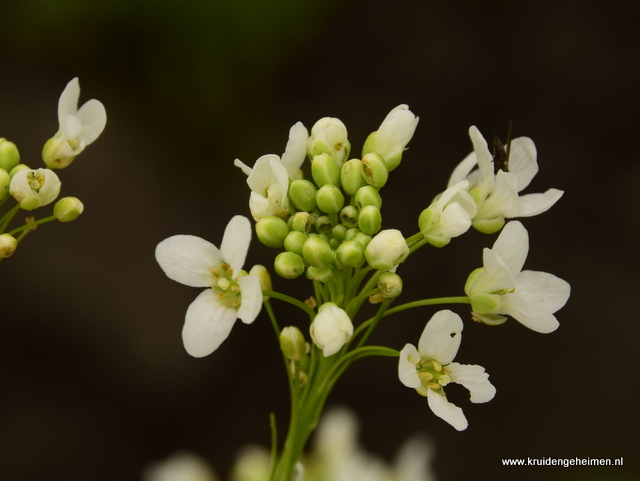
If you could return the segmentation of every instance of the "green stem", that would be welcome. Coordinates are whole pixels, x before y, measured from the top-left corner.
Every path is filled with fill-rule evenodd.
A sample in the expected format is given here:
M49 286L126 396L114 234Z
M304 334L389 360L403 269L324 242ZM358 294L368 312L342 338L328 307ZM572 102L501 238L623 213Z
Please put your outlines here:
M308 306L303 302L299 300L289 296L273 291L267 290L263 290L263 295L281 300L289 303L305 311L310 317L312 320L316 315L315 311Z
M469 304L471 303L470 299L466 296L459 296L455 297L447 297L427 299L416 301L411 302L399 305L386 311L385 316L389 315L405 310L416 307L420 307L425 306L443 304Z
M18 204L4 214L0 219L0 233L3 233L5 229L9 223L15 215L20 209L20 204Z
M36 221L28 223L9 232L10 235L13 235L19 232L23 231L27 231L31 230L37 226L57 219L58 218L54 215L48 217L40 219ZM24 237L25 233L23 232L24 235L21 235L20 238Z

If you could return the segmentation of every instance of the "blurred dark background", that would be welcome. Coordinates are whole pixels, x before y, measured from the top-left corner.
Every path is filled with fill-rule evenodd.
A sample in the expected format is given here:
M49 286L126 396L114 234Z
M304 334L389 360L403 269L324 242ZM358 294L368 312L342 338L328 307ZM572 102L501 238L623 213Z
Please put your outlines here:
M60 174L64 194L80 197L86 212L74 223L45 225L25 239L14 257L0 264L0 480L137 480L144 466L179 449L191 449L212 463L223 478L242 444L269 444L268 412L275 411L284 433L288 408L286 381L265 313L251 327L237 323L229 340L212 356L194 360L184 352L180 336L185 310L200 291L168 280L153 259L157 242L178 232L199 235L219 245L226 222L235 214L249 215L246 177L231 164L236 157L251 165L262 153L283 153L290 126L300 119L309 129L320 116L336 116L347 124L354 155L391 108L405 102L421 119L409 151L384 190L383 226L414 234L418 214L445 185L452 168L472 149L466 130L474 123L489 137L493 131L504 137L511 119L515 136L528 135L536 142L541 170L527 192L563 189L566 195L547 214L523 220L531 235L531 249L525 268L553 273L572 283L572 299L557 315L562 325L556 333L541 336L512 321L496 328L467 322L458 361L485 366L498 390L496 398L486 405L472 405L463 390L448 389L449 397L463 407L471 426L461 434L431 414L424 399L399 384L395 360L372 359L357 362L336 387L329 404L347 404L360 415L364 447L390 459L399 444L412 433L425 432L437 442L435 468L441 480L485 479L630 480L640 477L638 342L638 220L640 168L637 143L640 75L638 60L640 7L634 1L362 0L316 2L296 0L251 1L38 0L0 3L0 135L18 144L24 162L39 168L41 145L57 131L57 99L69 79L80 77L82 102L95 97L105 104L109 122L101 138ZM404 270L405 300L461 294L466 276L481 263L481 250L496 238L471 231L443 250L424 248ZM435 309L424 308L391 318L380 329L378 340L396 348L415 341ZM623 468L501 467L502 457L625 458ZM247 264L270 263L274 252L253 241ZM309 296L310 285L274 278L276 289ZM283 324L305 325L296 312L273 302ZM468 321L468 309L453 307Z

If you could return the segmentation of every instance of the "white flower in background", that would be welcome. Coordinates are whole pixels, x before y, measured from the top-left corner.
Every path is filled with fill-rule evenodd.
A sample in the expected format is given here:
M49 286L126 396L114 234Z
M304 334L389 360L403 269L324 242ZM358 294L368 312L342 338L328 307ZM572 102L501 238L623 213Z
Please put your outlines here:
M349 317L345 311L332 302L327 302L320 307L316 316L310 327L310 334L314 342L318 348L322 349L325 357L330 356L338 352L351 337L353 334L353 325Z
M420 338L417 348L410 344L405 345L400 354L398 369L399 379L405 386L416 389L419 394L427 397L429 406L434 413L460 431L467 428L468 423L461 409L448 401L443 388L451 382L461 384L470 391L471 396L470 400L475 403L483 403L492 400L496 391L483 367L476 365L464 365L452 362L458 351L461 342L463 323L458 315L449 310L443 310L436 313L427 324Z
M46 142L43 151L43 159L46 165L51 168L63 168L69 165L74 159L79 154L90 144L98 138L106 126L106 111L102 103L95 99L89 100L78 109L80 90L78 78L74 78L67 85L60 97L58 107L59 130L54 136Z
M452 238L465 233L471 226L473 217L477 214L476 204L467 191L469 181L462 181L446 189L427 209L422 212L419 218L419 226L422 234L429 243L437 247L442 247L448 244Z
M570 285L565 281L549 273L533 271L521 271L529 250L529 240L527 231L519 221L512 221L505 226L491 249L485 248L483 252L483 267L475 270L469 277L465 286L465 292L471 301L474 319L489 324L499 324L505 321L507 316L511 316L525 326L537 332L548 333L557 329L559 323L553 314L567 303L570 293Z
M396 229L387 229L379 232L369 243L365 249L365 257L368 263L374 268L380 270L391 270L404 260L409 253L409 248L404 237L400 231Z
M324 117L316 122L312 128L308 141L307 151L311 160L315 156L323 154L328 154L335 160L340 168L348 159L351 147L348 138L348 133L346 127L342 121L337 118Z
M142 474L142 481L218 481L218 478L212 468L202 459L194 454L186 452L177 452L164 461L151 464L145 468Z
M363 148L363 157L368 153L375 152L382 156L385 160L389 172L396 168L401 161L402 155L413 135L417 126L419 119L409 109L407 105L403 104L391 110L380 126L378 130L369 135Z
M252 323L260 312L263 297L259 278L245 273L242 269L251 239L251 225L249 220L242 216L234 216L226 227L220 249L206 240L190 235L178 235L170 237L159 243L156 249L156 259L160 266L168 277L183 284L194 287L207 287L188 308L182 333L185 348L189 354L195 357L201 357L211 354L228 336L237 318L248 324Z
M58 197L61 187L61 183L58 177L52 170L46 169L23 169L14 174L9 187L9 193L20 203L21 208L29 211L48 204L52 202Z
M268 154L261 157L255 163L252 169L238 159L233 164L240 168L248 177L247 182L252 191L249 203L251 214L256 221L268 215L273 215L285 219L289 216L289 206L288 191L290 179L298 179L302 177L300 168L306 157L306 152L308 133L302 122L298 122L290 129L289 140L284 153L279 157L274 154Z
M473 220L473 225L480 231L490 233L498 231L502 226L506 218L535 216L548 210L559 200L564 192L557 189L550 189L542 194L527 194L519 197L519 192L525 189L538 171L536 146L530 138L524 137L513 139L508 152L508 166L504 169L496 167L486 141L477 128L473 126L468 130L475 150L456 167L450 178L448 188L465 179L470 181L470 192L478 205L478 211ZM471 172L477 164L478 169Z

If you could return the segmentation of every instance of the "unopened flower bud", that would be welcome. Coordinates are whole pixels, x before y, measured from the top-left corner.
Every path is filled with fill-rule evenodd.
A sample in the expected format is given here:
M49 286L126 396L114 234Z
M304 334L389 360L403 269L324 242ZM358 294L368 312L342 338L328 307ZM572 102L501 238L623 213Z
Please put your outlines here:
M312 127L310 136L308 142L308 154L310 158L314 157L321 154L329 154L337 163L340 167L348 157L350 150L350 144L347 137L347 130L344 124L338 118L332 118L326 117L317 121L316 124Z
M313 157L311 168L312 176L316 185L321 187L327 184L331 184L336 186L340 186L340 168L334 159L334 158L327 154L321 154Z
M317 191L316 197L317 205L319 209L328 214L340 212L344 204L344 197L341 191L335 185L329 184L325 184Z
M354 227L347 230L345 234L345 240L353 240L357 235L361 233L361 232L358 228Z
M365 262L364 251L364 246L354 240L350 240L348 241L343 241L336 250L336 259L344 266L357 268L362 266Z
M368 184L378 189L379 189L385 185L388 179L389 173L384 158L380 155L374 152L365 155L362 160L361 168L363 176Z
M330 356L338 352L351 337L353 334L353 325L349 317L345 311L332 302L328 302L320 306L318 313L310 327L310 334L314 342L318 348L322 349L325 357Z
M382 230L374 237L365 250L365 256L369 264L374 268L380 270L390 270L404 260L409 253L409 248L404 238L399 230L394 229Z
M341 181L343 190L349 195L354 195L358 190L360 188L368 184L367 183L362 174L361 165L361 159L351 159L343 164L341 171Z
M359 210L366 206L371 205L375 206L376 208L381 209L382 203L382 199L380 195L379 190L374 187L370 185L362 186L356 193L355 198L355 204Z
M284 246L284 241L290 231L285 221L278 217L270 215L262 218L256 223L255 228L258 239L264 244L269 247L278 248Z
M319 236L310 236L305 243L303 247L303 257L305 262L312 266L320 268L325 268L330 267L334 259L333 252L328 242Z
M380 230L382 221L381 214L378 208L372 205L367 205L360 211L358 221L358 227L363 233L368 235L372 235L376 233Z
M304 261L300 256L292 252L281 252L276 258L274 262L274 267L277 274L286 279L293 279L301 275L305 269Z
M280 334L279 341L280 339L280 347L285 357L290 360L299 361L306 355L306 343L303 335L297 327L293 326L288 326L283 328Z
M320 216L316 219L315 226L317 232L321 234L329 234L333 228L333 224L328 216Z
M316 208L316 201L315 199L317 188L313 183L305 179L297 179L292 182L289 187L289 197L296 210L310 212Z
M22 170L31 170L30 167L25 164L19 164L12 168L9 172L10 177L13 178L15 174Z
M54 206L53 213L60 222L69 222L75 220L84 211L84 207L81 201L75 197L64 197L56 202Z
M19 164L20 160L20 156L17 148L15 144L3 138L0 138L0 169L4 169L5 171L10 172L15 166Z
M304 234L308 234L310 230L311 226L311 215L307 212L301 211L296 213L288 219L289 226L292 230L300 232Z
M344 240L347 229L348 228L344 225L342 224L338 224L332 228L332 234L333 238L334 238L341 241Z
M357 242L363 246L363 248L366 248L371 241L372 237L362 232L357 232L353 238L351 239Z
M41 206L47 205L56 199L60 191L61 183L57 175L52 171L48 169L39 169L35 170L27 169L22 169L15 173L11 179L10 188L10 194L19 202L22 209L27 210L33 210Z
M0 201L9 195L9 187L11 178L8 172L4 169L0 169Z
M0 258L7 258L11 256L15 251L17 247L18 243L14 237L6 233L2 233L4 234L0 234Z
M260 282L261 289L270 291L274 289L272 289L272 283L270 274L266 267L259 264L255 264L251 269L248 274L258 278ZM270 298L267 296L263 296L263 302Z
M345 227L349 228L353 228L357 226L358 220L359 211L356 207L351 205L346 205L340 212L340 220Z
M379 129L368 137L363 148L363 156L370 152L377 152L385 159L389 172L395 169L399 164L401 160L402 154L413 135L417 126L419 119L409 110L407 105L402 104L392 110L383 121Z
M289 233L285 239L284 243L284 247L286 251L295 253L302 257L302 249L308 238L306 235L301 232L293 230Z
M311 266L306 269L306 277L311 280L320 282L325 283L330 282L333 278L333 271L328 268L320 268Z
M400 295L402 291L403 284L402 280L398 274L390 272L383 272L378 279L378 285L379 293L385 298L394 298Z

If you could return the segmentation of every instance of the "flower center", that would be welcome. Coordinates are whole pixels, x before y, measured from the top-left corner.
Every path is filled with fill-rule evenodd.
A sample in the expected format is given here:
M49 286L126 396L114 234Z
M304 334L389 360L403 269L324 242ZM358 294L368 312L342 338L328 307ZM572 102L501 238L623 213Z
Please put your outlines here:
M30 172L27 176L29 185L31 189L37 193L43 187L45 183L45 179L43 175L34 173L35 172Z
M416 368L426 395L426 389L430 389L434 391L439 391L450 382L450 378L446 369L436 360L430 360L426 361L424 358L416 364Z
M241 305L241 299L240 288L237 282L233 278L233 270L227 263L222 263L219 268L212 269L212 272L216 280L212 286L212 289L217 292L217 296L227 306L236 309Z

